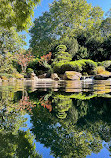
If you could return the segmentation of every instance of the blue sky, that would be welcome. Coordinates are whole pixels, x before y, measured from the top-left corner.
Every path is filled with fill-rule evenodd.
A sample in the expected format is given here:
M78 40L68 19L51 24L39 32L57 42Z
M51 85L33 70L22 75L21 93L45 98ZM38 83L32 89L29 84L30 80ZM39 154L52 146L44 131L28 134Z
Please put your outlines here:
M34 9L34 13L33 22L34 20L34 19L42 15L42 13L49 10L49 4L50 4L55 0L41 0L41 3ZM87 2L92 4L94 6L100 6L103 10L105 13L111 8L111 0L87 0ZM27 49L29 46L29 40L30 38L29 34L26 33L26 38L27 46L25 48Z

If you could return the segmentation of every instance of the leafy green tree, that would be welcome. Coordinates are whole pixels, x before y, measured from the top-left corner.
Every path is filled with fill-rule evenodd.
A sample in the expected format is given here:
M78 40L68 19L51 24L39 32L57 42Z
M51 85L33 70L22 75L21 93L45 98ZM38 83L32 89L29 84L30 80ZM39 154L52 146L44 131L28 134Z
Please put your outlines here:
M30 42L30 46L32 49L32 51L33 55L37 56L41 57L40 56L48 53L51 49L52 48L55 46L56 40L54 33L52 33L53 31L52 21L50 13L46 12L44 13L43 14L43 15L38 18L35 19L34 24L34 25L29 31L31 38Z
M45 12L42 16L35 20L34 25L31 29L30 32L31 38L30 42L30 46L36 55L37 54L42 54L46 51L43 50L49 51L55 46L62 43L65 39L72 39L82 32L87 31L94 33L92 32L98 32L100 26L102 21L103 13L102 9L99 7L93 7L84 0L80 0L78 3L78 0L58 0L60 1L55 1L50 5L50 9L49 12Z
M0 27L0 54L3 54L8 51L8 52L13 53L17 51L19 51L20 48L25 44L26 44L24 41L24 39L25 37L21 35L20 35L17 33L15 28L13 27L9 29L3 28L5 27Z
M58 45L56 48L55 58L53 62L53 65L59 62L63 62L70 61L72 58L71 53L70 55L67 51L66 53L67 47L64 45Z
M29 28L29 27L31 23L31 17L33 14L33 10L36 5L37 4L39 4L37 3L41 1L39 0L20 0L22 1L16 0L1 0L0 3L0 26L5 27L3 28L8 28L8 29L14 26L15 27L16 27L18 31L23 30Z
M0 157L3 158L9 157L11 158L15 157L20 158L20 157L24 158L31 157L37 158L41 158L41 156L36 152L34 143L33 142L34 138L32 134L31 134L29 130L23 131L19 128L24 127L26 127L26 123L27 119L23 117L23 112L20 111L19 103L17 99L15 99L17 94L15 93L14 92L15 88L13 87L8 87L4 86L6 87L2 87L2 92L0 89L0 143ZM19 93L20 95L20 90ZM17 88L17 85L16 86Z

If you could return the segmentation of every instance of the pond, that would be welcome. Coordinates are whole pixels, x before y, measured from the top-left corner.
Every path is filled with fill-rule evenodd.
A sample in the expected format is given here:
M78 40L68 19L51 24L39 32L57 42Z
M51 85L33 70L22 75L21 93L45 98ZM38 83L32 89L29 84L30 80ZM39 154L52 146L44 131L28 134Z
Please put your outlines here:
M82 81L49 81L41 80L36 83L30 81L24 82L18 82L11 84L4 82L0 85L0 158L37 158L41 157L46 158L108 158L111 156L111 81L88 81L90 82Z

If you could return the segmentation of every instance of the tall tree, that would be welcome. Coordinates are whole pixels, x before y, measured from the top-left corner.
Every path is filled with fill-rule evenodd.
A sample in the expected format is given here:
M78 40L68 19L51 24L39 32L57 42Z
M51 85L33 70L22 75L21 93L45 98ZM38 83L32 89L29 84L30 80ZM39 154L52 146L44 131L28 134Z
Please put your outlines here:
M39 0L19 0L21 1L17 0L1 0L0 3L0 26L2 26L6 28L9 28L13 26L17 28L18 31L26 29L30 26L31 22L31 17L33 14L33 10L37 3L41 1Z
M20 35L17 33L15 28L13 27L9 29L3 28L5 27L0 27L0 54L3 54L8 51L9 52L13 53L17 51L25 44L27 44L24 42L25 36L21 35Z
M102 9L99 7L92 7L92 5L87 3L87 1L85 0L60 0L58 1L54 0L54 1L50 6L50 8L49 12L45 12L42 16L35 20L33 28L31 28L30 33L31 37L32 37L30 41L30 47L32 47L34 52L37 54L38 53L43 53L43 50L50 51L51 47L52 46L58 44L58 42L59 42L67 38L71 39L77 36L78 34L79 33L84 31L97 32L100 26L102 21L103 13Z

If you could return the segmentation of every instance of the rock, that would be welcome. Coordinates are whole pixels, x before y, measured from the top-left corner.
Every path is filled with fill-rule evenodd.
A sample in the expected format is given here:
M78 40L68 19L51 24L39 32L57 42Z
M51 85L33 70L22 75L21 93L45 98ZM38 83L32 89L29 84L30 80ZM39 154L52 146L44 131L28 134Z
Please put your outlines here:
M81 73L74 71L66 71L63 77L64 80L80 80L81 76L82 77Z
M106 79L109 81L111 81L111 78Z
M97 74L99 75L95 75L94 78L94 79L99 80L106 80L110 78L111 78L111 75L107 75Z
M56 80L60 80L60 79L56 73L52 73L54 74L51 74L51 79Z
M35 80L34 81L38 80L38 78L34 72L32 73L31 74L31 80Z
M0 82L2 82L2 79L0 77Z
M9 82L13 82L17 79L15 78L11 78L10 77Z
M38 78L42 78L40 79L46 78L46 74L47 76L46 72L45 74L39 75Z

